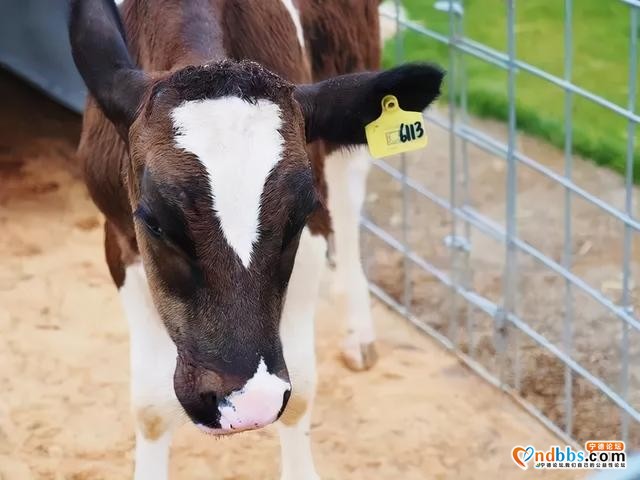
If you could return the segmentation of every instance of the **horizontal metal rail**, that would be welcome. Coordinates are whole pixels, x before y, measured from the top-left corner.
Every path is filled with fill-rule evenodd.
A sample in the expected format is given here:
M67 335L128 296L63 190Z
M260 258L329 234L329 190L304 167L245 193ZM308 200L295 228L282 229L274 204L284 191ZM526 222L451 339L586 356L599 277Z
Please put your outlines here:
M361 223L367 230L392 248L406 255L413 262L424 270L430 273L443 284L452 289L469 303L494 318L500 314L501 310L495 303L479 294L464 289L452 282L448 275L411 250L406 250L402 243L375 224L366 218L362 218ZM513 313L508 313L507 318L509 322L538 344L546 349L575 372L601 391L611 400L635 420L640 423L640 413L629 404L617 393L606 384L537 332ZM429 328L429 333L448 348L453 349L453 345L448 338L416 319L420 328ZM399 313L408 318L412 317L404 307L400 307ZM392 299L389 295L385 294L386 299ZM495 377L492 382L496 382Z
M559 275L565 278L592 298L635 329L640 332L640 322L627 310L613 302L583 280L554 261L529 244L516 237L513 242L518 249L526 253ZM470 207L458 208L452 207L448 201L431 192L421 184L412 179L406 178L406 185L414 191L444 209L451 212L459 218L469 223L494 239L506 244L506 235L503 228ZM373 164L388 174L396 180L402 182L402 175L398 170L381 160L374 160Z
M616 208L580 187L570 179L551 170L528 156L516 151L515 156L518 161L547 177L553 180L590 203L596 206L617 219L624 224L629 226L640 233L640 222L625 212ZM505 144L483 133L479 130L473 127L467 125L453 128L453 133L462 138L472 143L476 146L488 152L505 158L507 149ZM432 114L428 114L424 117L435 125L447 131L451 131L450 125L444 120Z
M634 218L628 213L616 208L575 184L571 179L557 173L552 170L520 152L516 151L515 154L516 159L532 169L563 186L583 199L599 208L633 229L640 232L640 222ZM466 125L452 129L454 134L472 143L479 148L485 151L501 157L505 159L507 148L505 144L485 134L479 130L470 126ZM447 131L451 132L452 130L448 122L436 115L428 113L424 116L429 122Z
M554 423L537 408L523 400L516 391L506 385L501 385L494 375L490 372L481 364L468 355L458 350L454 344L445 336L407 311L404 307L384 291L384 289L370 281L369 288L372 294L399 314L407 318L412 325L423 332L431 336L445 348L452 353L469 368L490 384L506 393L513 400L533 417L539 421L550 431L567 444L572 446L578 450L582 447Z

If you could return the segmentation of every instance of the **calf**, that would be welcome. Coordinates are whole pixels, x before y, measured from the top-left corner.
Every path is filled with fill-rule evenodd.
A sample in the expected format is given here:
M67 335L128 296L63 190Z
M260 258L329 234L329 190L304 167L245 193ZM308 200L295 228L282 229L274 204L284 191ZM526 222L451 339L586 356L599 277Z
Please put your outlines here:
M443 72L430 65L409 65L380 73L358 73L328 78L341 73L377 65L377 31L367 32L369 22L377 28L376 1L260 0L126 0L121 8L123 23L113 0L71 0L70 37L74 59L91 93L86 109L79 152L85 161L86 180L91 196L105 216L105 249L108 266L120 294L130 329L131 392L136 424L135 479L166 480L171 433L185 414L205 433L223 435L262 427L279 419L283 479L316 479L309 440L310 407L315 388L314 309L331 230L323 162L325 153L365 143L364 126L379 115L382 96L393 93L405 109L422 110L438 95ZM362 201L364 169L335 166L336 197L349 205L336 215L337 260L349 264L344 280L356 279L353 317L347 351L350 365L360 368L370 365L372 335L365 282L357 258L357 211ZM334 153L334 162L352 163L353 154Z

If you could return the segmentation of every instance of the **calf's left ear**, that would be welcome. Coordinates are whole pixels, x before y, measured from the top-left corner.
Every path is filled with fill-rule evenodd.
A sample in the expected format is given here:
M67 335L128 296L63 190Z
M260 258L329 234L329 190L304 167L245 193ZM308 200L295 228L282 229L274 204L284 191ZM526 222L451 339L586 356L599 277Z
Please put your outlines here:
M366 144L365 126L381 115L381 99L387 95L395 95L401 108L408 111L422 111L438 97L445 71L435 65L427 64L408 64L381 72L367 72L351 74L336 77L314 84L297 86L294 94L301 107L305 121L306 138L308 142L320 139L340 145Z

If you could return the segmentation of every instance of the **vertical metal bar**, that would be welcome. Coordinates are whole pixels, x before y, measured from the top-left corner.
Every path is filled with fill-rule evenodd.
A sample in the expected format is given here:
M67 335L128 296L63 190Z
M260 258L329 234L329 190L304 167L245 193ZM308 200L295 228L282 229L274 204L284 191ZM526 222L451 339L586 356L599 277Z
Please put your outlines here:
M464 289L469 290L472 284L470 265L471 231L471 226L469 222L465 220L463 233L464 237L464 241L462 247L462 256L463 256L461 281ZM461 121L463 126L467 126L469 122L468 109L468 83L466 57L463 52L459 52L460 80L461 112ZM466 139L461 139L462 173L461 183L462 191L462 195L461 202L463 207L470 205L469 184L469 172L468 143ZM473 323L473 308L464 301L465 317L465 323L469 342L468 353L471 358L475 358L475 339ZM464 38L464 0L459 0L460 10L458 21L458 30L460 38Z
M407 156L402 153L400 157L401 167L401 177L402 199L401 212L403 256L403 297L402 302L407 316L411 314L411 304L412 300L411 289L411 261L409 257L410 246L409 243L409 209L410 191L407 184ZM402 9L401 0L395 0L396 31L395 58L396 65L402 62L404 57L404 37L401 24L401 13Z
M402 26L401 19L402 4L401 0L394 0L395 18L396 27L395 44L395 63L398 64L402 61L404 54L404 31Z
M565 88L565 103L564 107L565 125L565 157L564 174L567 179L571 180L573 167L572 145L573 141L573 93ZM573 36L572 24L573 4L572 0L565 0L564 10L564 78L569 84L572 79L573 49L572 34ZM572 351L573 337L573 298L572 283L565 278L565 313L563 325L562 343L564 352L570 356ZM564 245L562 263L565 268L570 271L572 267L572 191L565 187L564 234ZM573 401L572 390L573 372L569 366L565 364L564 383L565 430L568 436L572 436L573 424Z
M638 14L639 8L630 5L629 77L628 84L628 107L631 112L635 112L637 93L636 83L638 74L638 35L640 34L638 20ZM636 125L632 120L628 121L625 184L625 211L629 216L633 216L633 175L635 147L635 139ZM629 225L625 224L623 244L622 283L622 307L631 311L632 307L631 300L631 287L630 283L631 277L632 241L633 231ZM622 327L621 353L622 361L620 384L620 392L625 401L628 399L629 387L629 326L628 322L623 322ZM629 428L629 417L625 412L621 412L621 436L624 442L628 440Z
M409 236L409 220L410 198L410 190L407 183L408 173L407 158L407 154L401 154L401 171L402 193L402 234L403 256L403 304L407 315L411 314L412 291L411 272L412 263L409 256L411 250Z
M449 0L449 36L451 41L449 47L449 121L450 125L449 140L450 182L450 203L453 209L457 206L457 170L456 137L455 133L457 118L456 112L457 108L456 90L458 78L457 69L457 58L456 47L458 40L456 29L455 8L454 0ZM450 263L451 275L455 282L457 267L458 249L456 248L457 228L457 217L450 211L451 226L450 237L453 241L450 251ZM457 311L458 299L454 288L450 288L451 308L451 321L449 327L449 337L454 345L458 345L457 339L458 331L458 318Z
M515 312L517 284L517 251L514 241L517 234L517 220L516 216L517 206L517 160L515 155L516 149L516 120L515 97L516 90L515 67L516 50L515 27L515 0L507 0L507 30L508 72L508 129L507 162L505 227L506 235L505 267L503 291L503 310L502 314L503 332L506 325L506 318L510 313ZM503 345L500 362L500 380L505 385L505 350ZM516 389L519 392L519 385L515 385Z

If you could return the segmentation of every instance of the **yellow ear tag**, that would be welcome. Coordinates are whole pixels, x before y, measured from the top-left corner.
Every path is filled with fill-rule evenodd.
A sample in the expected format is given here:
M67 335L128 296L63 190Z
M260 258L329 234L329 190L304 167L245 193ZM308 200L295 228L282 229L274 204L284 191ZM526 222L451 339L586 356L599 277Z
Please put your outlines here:
M421 112L415 112L405 111L401 109L395 96L387 95L382 100L382 113L376 120L368 124L365 128L366 137L370 152L374 159L415 150L426 147L428 142L423 119Z

